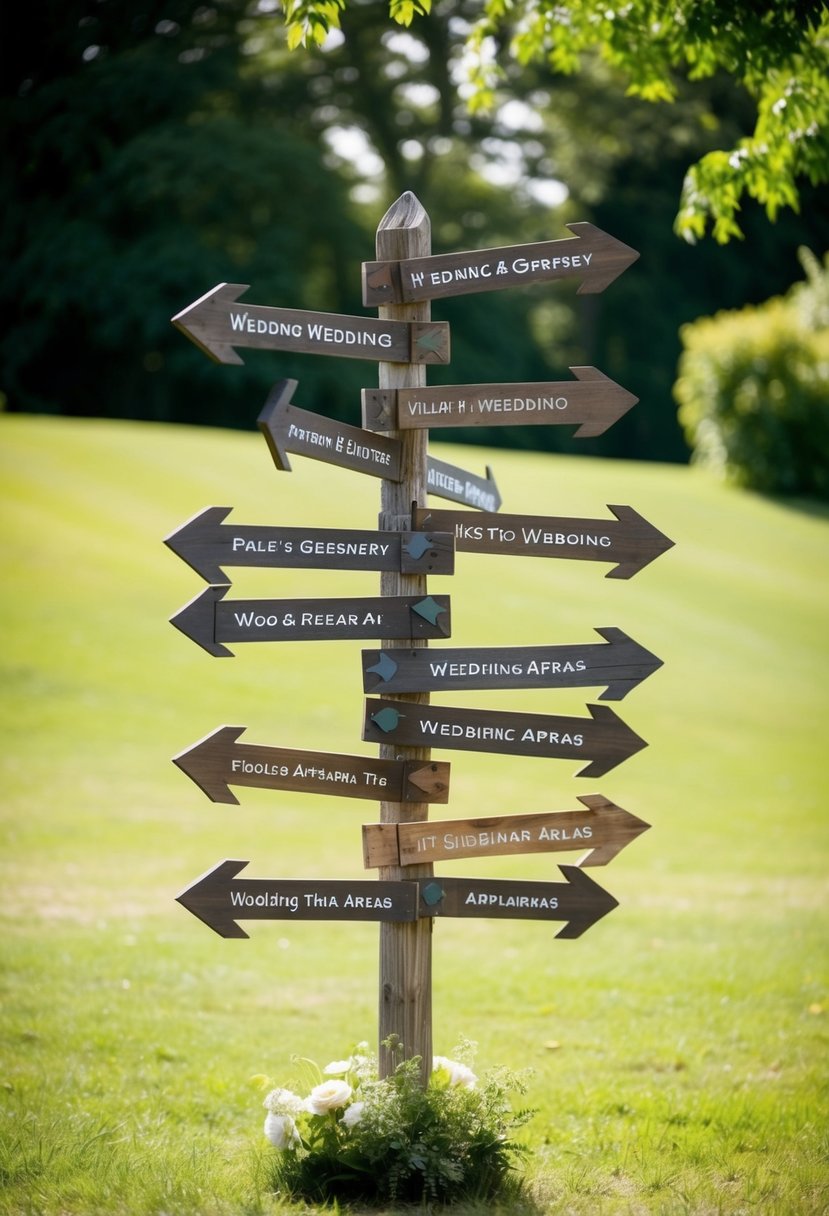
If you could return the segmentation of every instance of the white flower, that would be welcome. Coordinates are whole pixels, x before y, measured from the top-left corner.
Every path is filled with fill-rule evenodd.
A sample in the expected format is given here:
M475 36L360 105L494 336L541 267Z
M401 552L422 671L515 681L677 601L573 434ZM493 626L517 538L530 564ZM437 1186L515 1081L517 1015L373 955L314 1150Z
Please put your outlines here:
M360 1121L364 1112L365 1103L361 1101L357 1101L348 1106L344 1112L341 1121L344 1126L350 1129L357 1125Z
M352 1093L352 1087L342 1080L330 1080L315 1087L305 1101L305 1109L313 1114L323 1114L343 1106L347 1103Z
M297 1147L300 1143L300 1137L294 1119L288 1115L277 1115L269 1112L264 1123L264 1133L267 1138L277 1149L284 1150Z
M275 1088L268 1093L263 1103L264 1107L274 1115L286 1115L294 1117L303 1111L304 1107L303 1100L296 1094L289 1090L282 1088Z
M477 1077L470 1068L463 1064L441 1056L434 1056L433 1061L433 1072L439 1074L436 1079L440 1083L446 1084L450 1086L461 1086L467 1088L474 1088L477 1081Z
M350 1070L352 1063L352 1058L345 1060L333 1061L326 1065L323 1071L324 1075L342 1076Z

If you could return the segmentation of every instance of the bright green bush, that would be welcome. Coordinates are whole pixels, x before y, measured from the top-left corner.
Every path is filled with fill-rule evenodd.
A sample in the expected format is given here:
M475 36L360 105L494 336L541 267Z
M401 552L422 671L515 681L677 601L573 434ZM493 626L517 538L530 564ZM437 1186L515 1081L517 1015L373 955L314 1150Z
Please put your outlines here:
M697 320L681 330L684 349L674 390L679 406L679 418L696 462L717 469L741 485L762 492L807 495L829 500L829 254L821 265L811 253L802 249L800 254L808 279L793 286L784 297L774 298L761 305Z

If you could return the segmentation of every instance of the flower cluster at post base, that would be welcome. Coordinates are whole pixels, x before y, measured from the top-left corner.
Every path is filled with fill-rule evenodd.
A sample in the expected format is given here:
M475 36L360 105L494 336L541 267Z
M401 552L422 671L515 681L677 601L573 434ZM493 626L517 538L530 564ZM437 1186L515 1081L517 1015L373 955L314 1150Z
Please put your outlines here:
M524 1091L523 1081L504 1070L480 1081L466 1062L436 1055L428 1085L424 1089L418 1059L401 1060L388 1078L378 1080L376 1060L361 1043L348 1058L331 1062L322 1071L311 1060L298 1061L311 1084L305 1097L287 1088L270 1088L265 1099L265 1136L279 1152L272 1167L274 1189L292 1196L314 1199L347 1198L411 1201L493 1195L503 1187L517 1159L525 1155L527 1149L510 1141L508 1134L527 1120L532 1112L511 1112L507 1090ZM271 1086L267 1078L258 1077L260 1085ZM471 1043L457 1050L469 1054Z

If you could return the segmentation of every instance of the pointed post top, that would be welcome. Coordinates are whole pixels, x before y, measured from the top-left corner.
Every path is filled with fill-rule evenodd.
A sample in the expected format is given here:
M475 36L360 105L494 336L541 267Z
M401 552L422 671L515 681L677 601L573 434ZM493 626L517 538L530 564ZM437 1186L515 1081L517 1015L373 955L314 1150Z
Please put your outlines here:
M423 206L414 194L410 191L405 191L388 209L378 225L377 234L384 231L404 229L410 231L418 231L428 239L431 233L430 221L428 215Z

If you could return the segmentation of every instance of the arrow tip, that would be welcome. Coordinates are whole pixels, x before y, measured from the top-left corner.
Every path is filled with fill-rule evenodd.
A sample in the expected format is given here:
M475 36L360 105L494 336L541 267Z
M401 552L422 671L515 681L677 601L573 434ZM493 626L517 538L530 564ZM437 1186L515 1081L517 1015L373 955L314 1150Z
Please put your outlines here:
M248 861L226 860L207 872L176 897L177 901L216 933L225 938L248 938L248 934L240 927L232 916L229 904L229 890L233 878L248 865Z
M288 411L293 394L297 387L297 380L284 379L275 383L257 420L257 424L266 441L275 465L281 471L292 471L286 448L288 421Z

